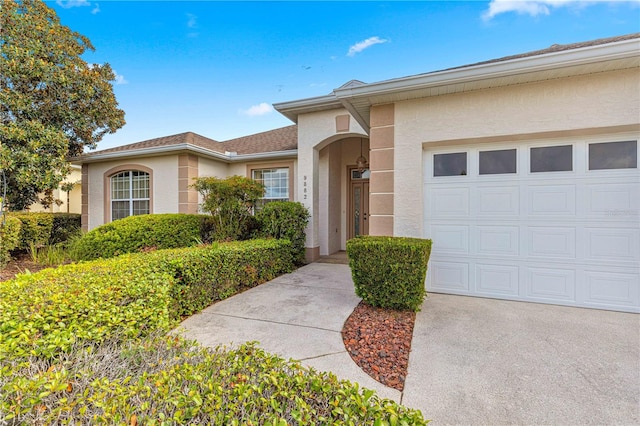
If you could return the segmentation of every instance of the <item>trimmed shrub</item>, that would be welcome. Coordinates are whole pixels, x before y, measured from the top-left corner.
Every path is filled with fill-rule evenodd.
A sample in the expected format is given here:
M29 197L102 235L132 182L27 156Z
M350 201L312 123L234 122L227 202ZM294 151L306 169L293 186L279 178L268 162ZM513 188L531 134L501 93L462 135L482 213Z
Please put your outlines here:
M356 294L372 306L402 310L410 310L417 311L422 303L426 294L424 283L432 244L431 240L399 237L360 236L347 241L347 253L354 283Z
M81 234L81 214L65 213L53 213L53 220L52 227L48 243L52 245L63 243Z
M266 203L256 215L260 229L259 234L263 237L269 237L279 239L287 239L292 241L294 260L298 264L303 264L305 261L305 230L310 215L307 209L299 202L280 201Z
M18 247L20 240L22 222L17 218L9 216L4 216L4 224L0 222L0 268L3 268L11 259L11 251Z
M358 384L338 380L334 374L316 371L266 353L252 344L245 344L234 350L206 349L177 337L156 335L143 340L113 341L79 347L69 354L48 362L32 358L29 363L14 363L7 365L7 377L1 385L0 410L11 424L153 424L288 425L335 424L358 425L426 425L421 412L401 406L390 400L379 398L374 391L360 388Z
M116 258L62 266L32 274L22 274L13 280L0 283L0 360L4 355L22 357L30 354L49 357L61 351L66 351L80 341L101 341L111 336L136 337L158 329L167 330L182 316L192 314L218 300L292 270L290 241L282 240L256 240L211 246L122 255Z
M202 240L200 233L203 219L203 215L175 214L150 214L131 216L100 226L85 234L72 244L71 255L77 260L90 260L100 258L108 258L123 254L153 249L164 249L193 246Z
M53 213L12 212L8 215L19 219L22 223L20 237L20 242L16 248L22 250L29 250L32 246L41 247L47 244L51 235L53 224Z

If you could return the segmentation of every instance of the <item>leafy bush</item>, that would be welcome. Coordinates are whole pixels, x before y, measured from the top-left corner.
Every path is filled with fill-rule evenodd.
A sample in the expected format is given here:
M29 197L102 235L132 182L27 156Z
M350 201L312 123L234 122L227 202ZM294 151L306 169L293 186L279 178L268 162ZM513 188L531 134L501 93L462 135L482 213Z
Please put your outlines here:
M412 310L417 311L422 303L426 294L424 283L431 249L431 240L411 238L393 237L361 236L347 241L347 252L357 295L372 306L402 310Z
M134 215L98 227L85 234L72 244L71 251L73 257L77 260L88 260L100 258L108 258L126 253L130 253L152 249L162 249L193 246L202 239L200 233L203 219L203 215L175 214L150 214L148 215Z
M4 397L0 402L0 412L6 413L6 419L17 424L80 424L89 421L94 424L267 424L271 425L312 424L426 425L420 411L403 407L390 400L382 400L373 392L346 381L339 381L332 373L322 373L266 353L252 344L246 344L234 350L206 349L177 337L155 335L142 340L112 341L80 347L47 363L34 357L27 363L10 363L3 369L4 383L0 383L0 391Z
M22 250L27 250L32 246L41 247L47 244L51 235L53 224L53 214L49 213L14 212L13 212L8 215L19 219L22 223L20 237L20 242L16 248Z
M281 239L287 239L291 241L293 246L294 260L297 264L303 264L305 260L305 229L307 225L309 217L309 212L300 202L280 201L266 203L256 214L256 218L259 224L260 236Z
M116 258L69 265L32 274L23 274L13 280L0 283L0 356L24 356L30 354L47 357L70 348L77 342L86 340L99 342L113 335L133 337L158 329L169 329L182 315L189 315L221 299L275 277L292 269L290 241L282 240L255 240L211 246L122 255Z
M252 179L236 175L223 179L215 177L205 177L197 178L193 186L203 197L202 209L213 216L215 224L211 238L217 241L245 239L249 237L255 224L255 220L252 214L254 206L259 199L264 196L265 186Z
M65 213L53 213L53 220L52 227L48 243L52 245L66 242L81 233L81 214Z
M4 223L0 223L0 268L3 268L11 260L11 251L15 249L19 245L20 241L21 230L22 222L17 218L9 216L4 216Z

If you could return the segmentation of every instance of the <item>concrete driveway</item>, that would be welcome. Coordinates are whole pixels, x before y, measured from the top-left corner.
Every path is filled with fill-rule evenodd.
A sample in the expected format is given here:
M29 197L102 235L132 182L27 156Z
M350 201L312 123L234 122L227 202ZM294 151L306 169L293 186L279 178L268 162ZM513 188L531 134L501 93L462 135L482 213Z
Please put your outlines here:
M347 265L314 263L212 306L182 322L182 333L208 346L238 344L256 339L265 350L319 369L334 372L337 376L376 390L381 396L421 410L435 424L536 424L569 425L602 424L631 425L640 424L640 315L518 302L433 294L426 300L417 316L405 389L402 393L375 382L355 365L344 348L341 337L342 325L359 301L354 292L349 269Z
M438 294L431 294L417 316L410 358L409 370L402 401L405 405L421 408L425 417L433 419L433 424L464 424L635 425L640 424L640 316L635 314Z

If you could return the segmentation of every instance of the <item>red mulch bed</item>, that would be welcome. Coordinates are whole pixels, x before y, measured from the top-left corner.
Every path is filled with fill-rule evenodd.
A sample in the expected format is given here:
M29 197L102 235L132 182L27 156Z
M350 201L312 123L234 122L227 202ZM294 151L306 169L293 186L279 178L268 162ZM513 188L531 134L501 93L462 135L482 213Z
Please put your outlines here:
M25 271L35 272L47 268L47 266L41 265L36 263L32 261L30 255L26 253L20 253L13 258L7 265L5 268L0 270L0 281L5 281L14 278L16 274L27 272Z
M345 323L342 332L344 344L351 357L360 368L377 381L402 392L406 377L416 312L406 311L398 311L373 307L361 301Z

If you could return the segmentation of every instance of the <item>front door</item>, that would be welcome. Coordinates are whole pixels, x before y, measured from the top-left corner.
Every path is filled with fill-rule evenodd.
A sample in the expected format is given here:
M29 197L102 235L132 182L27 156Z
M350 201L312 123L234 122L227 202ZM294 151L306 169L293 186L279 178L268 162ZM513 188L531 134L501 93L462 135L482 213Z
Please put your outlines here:
M356 168L349 169L350 184L349 205L349 233L348 238L350 239L356 236L363 235L368 235L369 209L369 170L365 170L361 172Z

